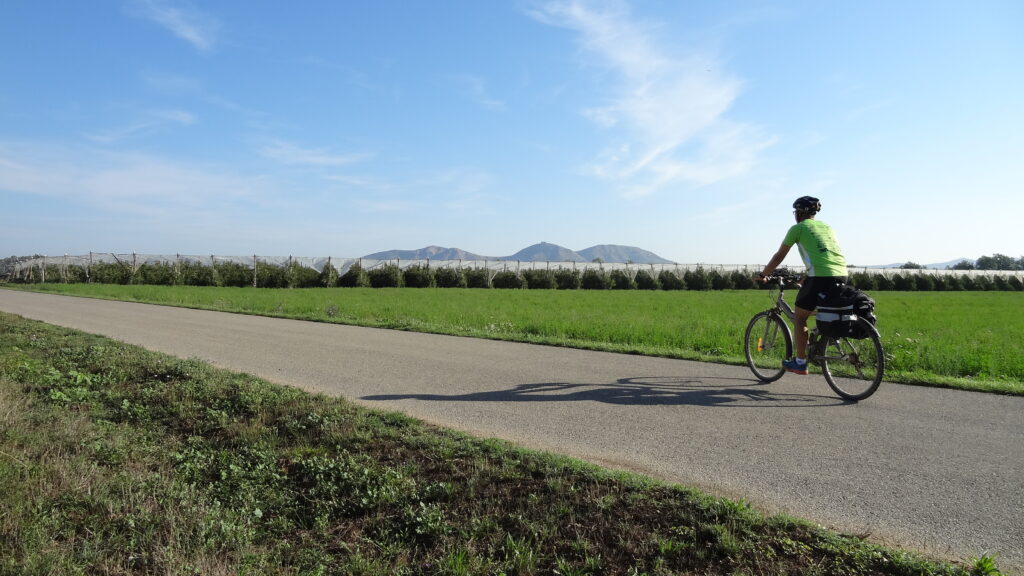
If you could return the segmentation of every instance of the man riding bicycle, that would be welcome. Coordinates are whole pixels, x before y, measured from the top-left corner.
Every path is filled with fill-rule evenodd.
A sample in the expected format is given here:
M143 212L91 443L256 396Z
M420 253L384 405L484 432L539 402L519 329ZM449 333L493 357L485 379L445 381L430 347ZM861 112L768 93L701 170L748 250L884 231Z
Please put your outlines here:
M799 250L806 267L806 276L796 299L794 321L796 345L796 357L783 361L783 366L788 372L807 375L806 353L808 340L807 320L819 304L827 301L840 285L846 283L848 275L846 261L831 228L823 222L815 220L815 215L821 210L821 203L817 198L805 196L796 200L793 205L796 222L788 231L780 247L757 278L763 282L783 261L794 244L798 245Z

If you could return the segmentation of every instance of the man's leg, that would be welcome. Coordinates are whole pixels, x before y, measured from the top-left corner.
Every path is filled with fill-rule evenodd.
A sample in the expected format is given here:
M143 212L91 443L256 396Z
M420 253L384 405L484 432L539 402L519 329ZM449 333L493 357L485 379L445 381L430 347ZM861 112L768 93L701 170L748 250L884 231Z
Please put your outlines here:
M787 371L799 374L807 374L806 352L808 340L808 333L806 327L807 319L813 312L799 307L795 307L794 322L796 345L796 354L794 358L783 362L783 366Z
M796 357L805 360L807 356L806 353L808 341L807 319L814 312L796 306L795 311L794 320L796 347Z

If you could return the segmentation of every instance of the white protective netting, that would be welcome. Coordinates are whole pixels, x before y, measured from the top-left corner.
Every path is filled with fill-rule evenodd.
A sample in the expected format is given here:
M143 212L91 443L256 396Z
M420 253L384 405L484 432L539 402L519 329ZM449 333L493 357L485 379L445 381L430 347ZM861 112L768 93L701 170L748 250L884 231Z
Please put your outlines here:
M119 264L134 273L144 264L164 264L179 265L186 263L213 266L229 263L237 264L252 270L260 263L283 267L297 265L321 272L329 263L343 276L354 264L360 264L367 271L387 265L395 265L404 270L415 265L437 268L486 269L493 275L503 271L520 271L530 269L571 269L583 272L589 269L598 269L607 271L622 270L633 276L642 269L656 275L665 270L679 274L700 268L707 271L716 270L723 274L735 271L757 272L763 268L763 264L749 264L729 265L700 263L686 264L657 264L491 260L370 259L345 257L248 256L161 254L114 253L95 252L84 255L43 256L18 263L14 266L13 277L20 278L54 272L66 275L67 270L74 267L86 270L98 263ZM890 276L909 273L914 274L986 276L1021 276L1020 271L963 270L908 269L892 268L851 268L850 273L863 272ZM803 267L790 267L798 273Z

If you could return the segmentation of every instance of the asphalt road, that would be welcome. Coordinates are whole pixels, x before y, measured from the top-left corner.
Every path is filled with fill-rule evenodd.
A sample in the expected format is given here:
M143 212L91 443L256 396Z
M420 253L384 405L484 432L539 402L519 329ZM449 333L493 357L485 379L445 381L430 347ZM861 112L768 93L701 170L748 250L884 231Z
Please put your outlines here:
M847 533L870 534L875 540L954 559L996 553L1002 570L1024 574L1024 398L884 383L873 397L856 405L836 398L819 375L787 376L774 384L759 384L746 368L666 359L354 327L0 290L0 310L113 338L181 357L194 357L228 369L247 372L275 382L347 398L372 407L399 410L429 422L631 470L747 501L764 511L789 513Z

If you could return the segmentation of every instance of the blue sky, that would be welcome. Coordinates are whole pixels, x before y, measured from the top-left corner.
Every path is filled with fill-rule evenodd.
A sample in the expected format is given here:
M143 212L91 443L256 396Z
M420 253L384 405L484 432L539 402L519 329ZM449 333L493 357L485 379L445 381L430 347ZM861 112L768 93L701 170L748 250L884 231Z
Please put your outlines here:
M1024 255L1024 34L1024 4L1015 0L966 2L455 0L376 0L372 2L183 2L175 0L7 1L0 22L0 254L116 252L358 257L376 251L440 245L500 257L542 240L577 250L603 243L638 246L680 263L764 263L775 250L792 220L790 204L798 195L818 196L851 264L931 263L996 253Z

